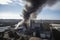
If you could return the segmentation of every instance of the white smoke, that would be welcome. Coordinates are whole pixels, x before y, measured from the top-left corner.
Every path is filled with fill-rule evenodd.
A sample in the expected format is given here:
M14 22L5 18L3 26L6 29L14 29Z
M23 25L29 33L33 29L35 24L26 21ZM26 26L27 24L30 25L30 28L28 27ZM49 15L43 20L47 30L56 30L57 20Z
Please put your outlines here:
M22 25L24 21L23 19L22 21L18 23L14 29L18 29L18 27Z

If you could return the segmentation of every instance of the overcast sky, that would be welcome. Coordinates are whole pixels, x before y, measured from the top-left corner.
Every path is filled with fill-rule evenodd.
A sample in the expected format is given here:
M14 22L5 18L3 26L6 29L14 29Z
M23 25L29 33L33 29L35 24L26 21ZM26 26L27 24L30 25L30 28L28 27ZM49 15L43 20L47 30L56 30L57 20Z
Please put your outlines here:
M22 15L21 17L23 9L25 4L25 2L21 0L0 0L0 19L22 19ZM60 20L60 2L58 2L52 6L50 6L50 7L46 5L42 10L40 13L39 15L38 13L37 19L41 19L52 20Z

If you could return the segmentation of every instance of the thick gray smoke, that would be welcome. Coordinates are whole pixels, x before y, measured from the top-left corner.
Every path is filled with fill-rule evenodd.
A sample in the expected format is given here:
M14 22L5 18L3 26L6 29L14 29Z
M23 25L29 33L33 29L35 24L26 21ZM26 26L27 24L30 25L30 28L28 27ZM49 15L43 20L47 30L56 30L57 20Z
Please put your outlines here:
M26 6L25 4L25 9L23 11L24 19L27 20L29 19L30 15L38 10L40 6L41 7L47 0L26 0L27 2Z
M47 3L50 7L51 6L57 2L57 0L26 0L27 2L26 6L25 4L25 10L24 8L23 13L24 17L23 17L25 22L27 22L30 18L31 15L34 19L34 16L36 18L37 13L38 15L37 10L38 10L41 11L43 7L43 5L47 5ZM41 10L39 10L39 9L40 9Z
M49 4L47 5L51 6L57 2L59 0L26 0L27 4L26 4L24 9L23 10L23 14L24 22L27 26L28 23L27 23L29 20L31 15L33 18L37 18L36 17L38 13L38 10L41 11L44 6L45 5ZM39 9L40 9L41 10L39 10Z

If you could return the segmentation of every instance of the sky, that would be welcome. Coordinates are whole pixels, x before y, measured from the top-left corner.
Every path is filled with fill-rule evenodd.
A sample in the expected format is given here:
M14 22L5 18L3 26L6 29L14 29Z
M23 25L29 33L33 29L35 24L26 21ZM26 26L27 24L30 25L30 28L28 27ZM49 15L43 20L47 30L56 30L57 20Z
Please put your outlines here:
M0 19L23 19L22 15L23 9L25 5L25 2L21 0L0 0ZM53 6L49 6L47 5L41 10L43 11L39 12L38 16L37 14L37 19L48 20L60 20L60 2L55 3Z

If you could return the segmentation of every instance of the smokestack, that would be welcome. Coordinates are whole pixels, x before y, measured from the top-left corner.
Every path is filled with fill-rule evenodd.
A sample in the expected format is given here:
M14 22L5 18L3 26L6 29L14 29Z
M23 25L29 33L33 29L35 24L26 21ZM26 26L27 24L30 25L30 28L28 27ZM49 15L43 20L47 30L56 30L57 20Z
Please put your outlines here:
M40 12L42 9L44 4L47 5L45 4L51 5L56 3L58 1L56 0L26 0L27 3L26 4L24 9L23 10L23 16L24 20L22 24L24 24L28 25L29 23L30 18L33 18L31 19L36 18L36 17L38 13L37 12L40 8Z

